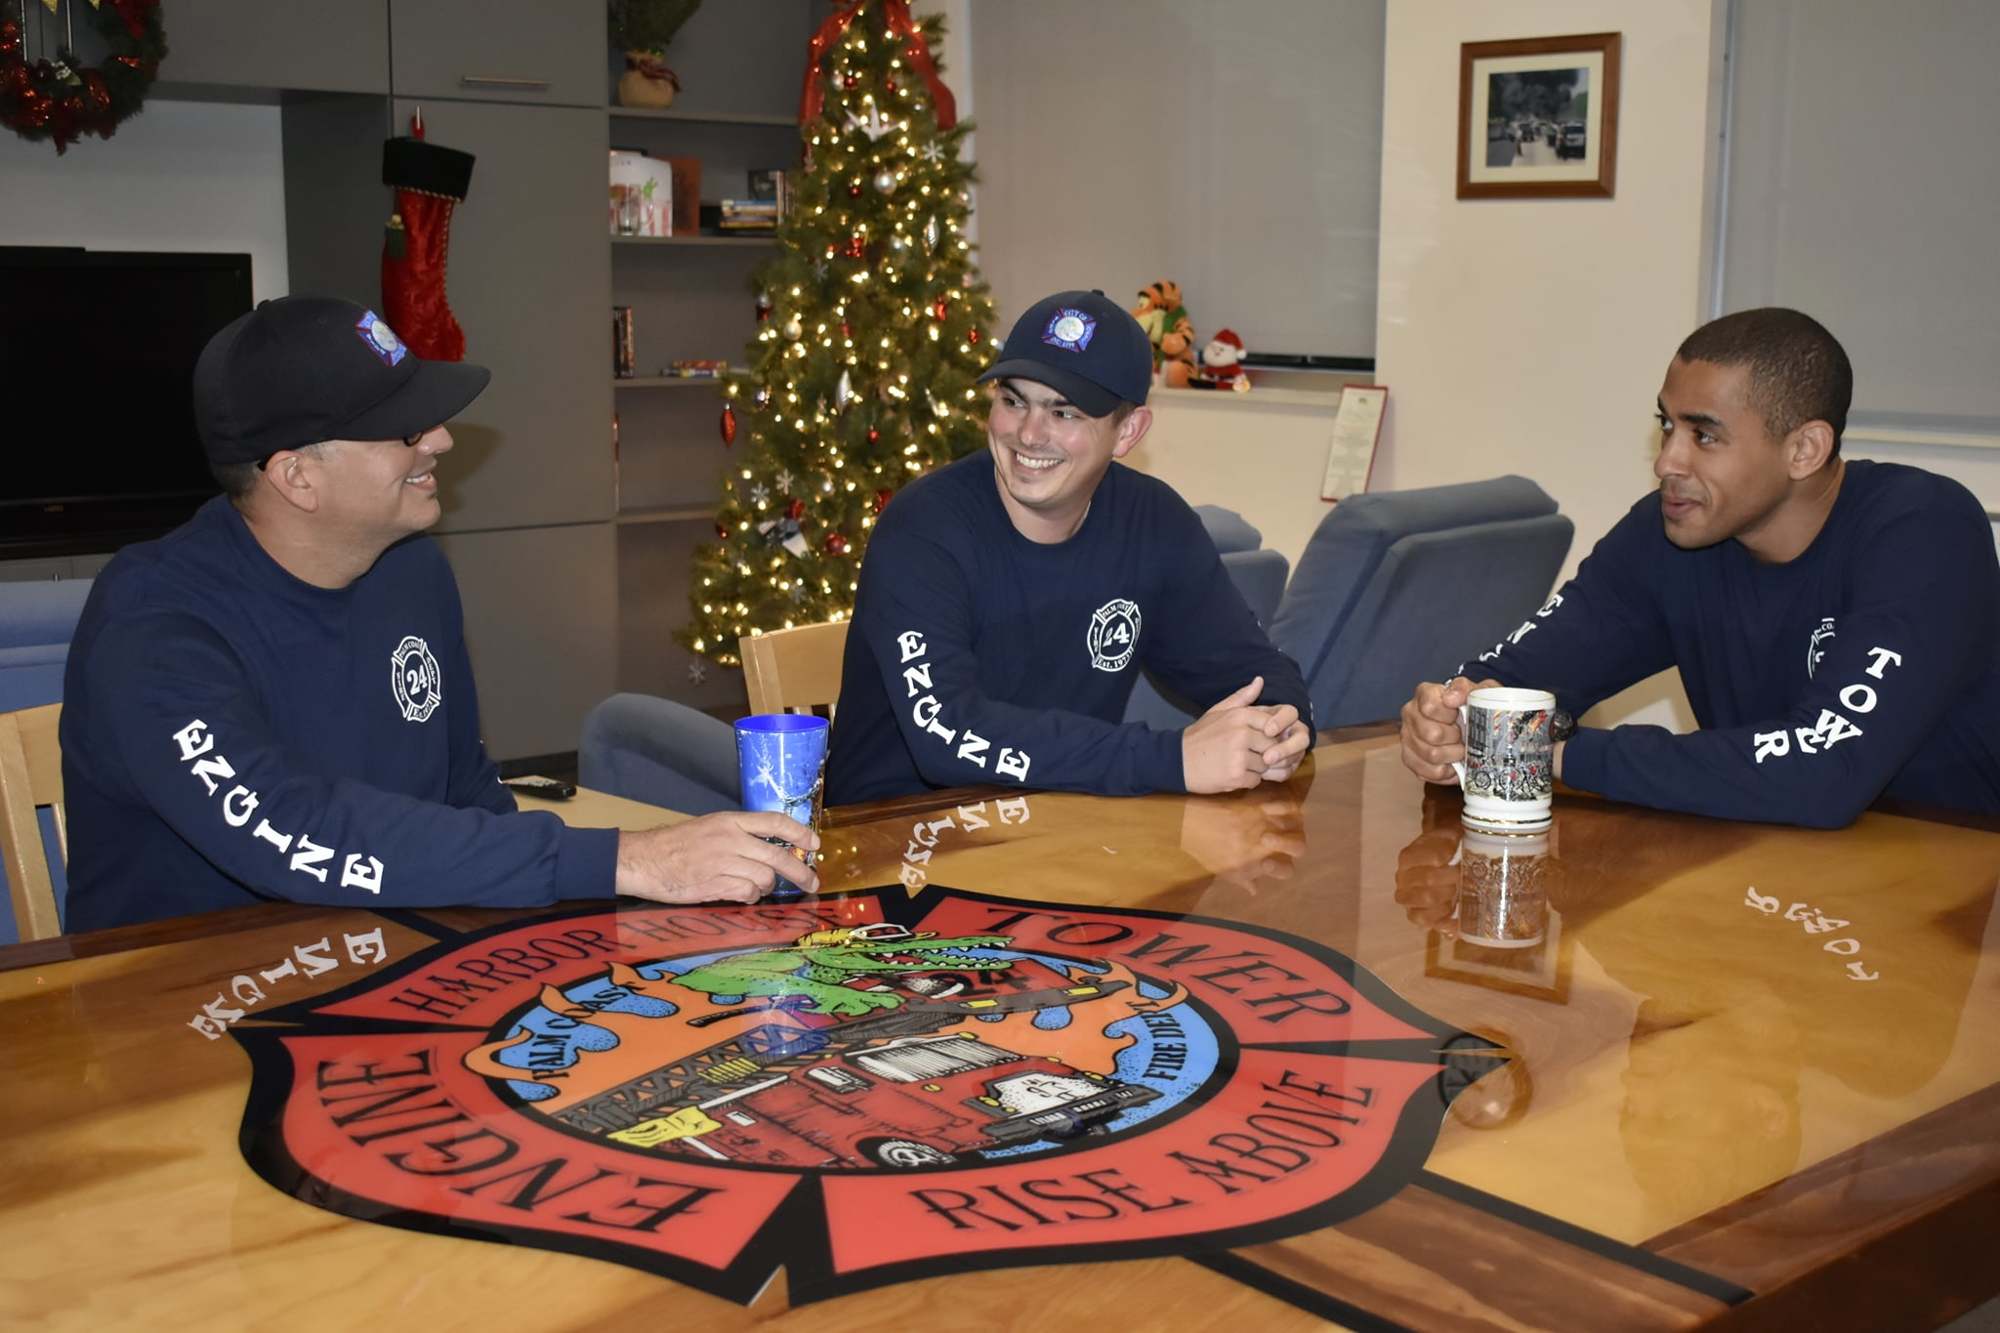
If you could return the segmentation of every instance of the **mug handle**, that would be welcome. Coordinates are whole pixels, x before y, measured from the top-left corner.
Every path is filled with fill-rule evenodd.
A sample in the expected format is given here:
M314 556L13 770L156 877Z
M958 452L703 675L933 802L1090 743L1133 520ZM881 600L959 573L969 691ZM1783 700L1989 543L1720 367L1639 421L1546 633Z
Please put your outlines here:
M1468 728L1468 706L1461 704L1457 710L1462 742ZM1466 767L1462 761L1453 761L1451 765L1459 784L1462 789L1466 786Z

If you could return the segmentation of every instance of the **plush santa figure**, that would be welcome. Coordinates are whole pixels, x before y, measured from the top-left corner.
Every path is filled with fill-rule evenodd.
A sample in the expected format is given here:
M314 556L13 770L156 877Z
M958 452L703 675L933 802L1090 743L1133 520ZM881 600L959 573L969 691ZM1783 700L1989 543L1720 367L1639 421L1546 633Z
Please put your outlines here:
M1233 330L1225 328L1217 333L1202 349L1200 367L1191 380L1191 386L1210 389L1226 388L1238 392L1246 392L1251 388L1249 379L1240 363L1245 354L1244 343Z

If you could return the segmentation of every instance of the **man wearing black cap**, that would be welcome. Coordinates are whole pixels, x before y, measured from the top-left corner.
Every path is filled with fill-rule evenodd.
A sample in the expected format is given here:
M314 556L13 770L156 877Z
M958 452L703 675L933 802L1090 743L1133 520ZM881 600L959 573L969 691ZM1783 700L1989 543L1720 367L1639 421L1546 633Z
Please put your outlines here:
M81 931L275 898L345 906L530 905L623 892L664 901L758 898L778 873L813 888L811 872L756 834L816 846L811 830L774 814L723 814L641 833L569 828L550 814L519 814L483 747L457 588L440 550L418 534L439 520L435 467L453 442L443 425L486 387L486 368L416 358L375 313L343 301L295 296L265 303L212 338L195 369L194 406L213 472L225 491L169 536L123 549L95 582L70 649L60 733L71 831L66 928Z
M844 804L945 786L1000 782L1111 794L1239 789L1289 777L1313 738L1306 691L1297 667L1272 646L1226 573L1198 517L1167 485L1114 462L1137 445L1150 425L1151 347L1135 318L1098 292L1068 291L1043 299L1019 319L984 380L993 382L987 448L911 483L882 513L863 564L828 766L828 800ZM1142 667L1209 711L1182 731L1119 722Z

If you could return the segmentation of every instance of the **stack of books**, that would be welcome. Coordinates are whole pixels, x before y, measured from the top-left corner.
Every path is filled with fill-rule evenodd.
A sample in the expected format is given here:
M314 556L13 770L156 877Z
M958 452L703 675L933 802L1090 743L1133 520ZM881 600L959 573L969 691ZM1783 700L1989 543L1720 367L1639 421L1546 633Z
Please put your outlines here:
M667 370L668 375L681 378L719 378L728 373L730 364L725 360L711 359L677 359L671 362Z
M726 233L770 234L776 232L779 215L779 204L774 200L739 200L723 199L720 204L719 229Z

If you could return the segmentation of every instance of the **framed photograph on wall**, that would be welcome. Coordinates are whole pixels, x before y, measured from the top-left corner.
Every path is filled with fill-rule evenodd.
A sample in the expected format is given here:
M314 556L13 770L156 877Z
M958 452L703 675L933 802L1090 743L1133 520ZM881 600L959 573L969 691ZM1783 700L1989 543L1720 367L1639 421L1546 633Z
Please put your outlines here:
M1617 32L1571 36L1461 44L1457 186L1457 198L1610 197L1614 194L1621 38Z

